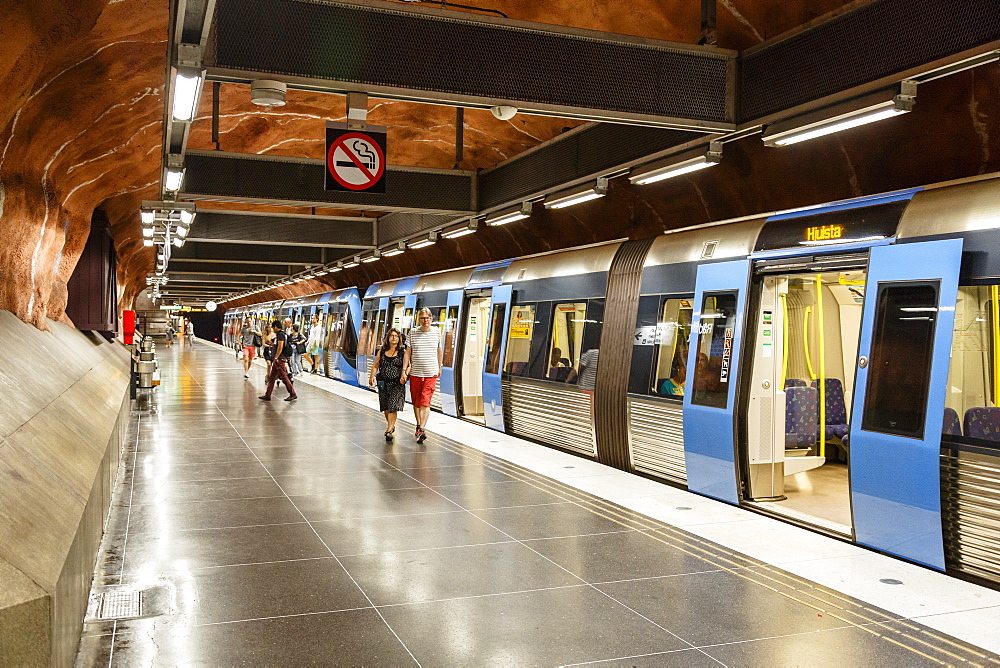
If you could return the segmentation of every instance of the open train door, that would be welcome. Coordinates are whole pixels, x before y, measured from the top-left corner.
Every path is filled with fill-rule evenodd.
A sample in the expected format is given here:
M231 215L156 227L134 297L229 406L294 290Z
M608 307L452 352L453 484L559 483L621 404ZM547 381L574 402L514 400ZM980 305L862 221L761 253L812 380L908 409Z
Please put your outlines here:
M502 365L506 347L506 333L508 329L512 291L512 285L498 285L492 288L490 317L487 334L487 345L483 370L483 396L484 414L486 426L501 432L505 431L503 412L502 391Z
M686 471L689 490L734 504L739 504L735 463L734 418L738 363L742 338L750 262L746 259L698 266L687 368L687 385L690 390L685 393L683 420Z
M455 370L456 350L460 326L463 317L462 310L464 295L464 289L448 291L446 310L442 334L442 344L443 348L441 373L438 390L440 394L442 411L446 414L454 417L458 416L456 397L456 375Z
M935 568L944 569L940 492L940 448L963 240L952 239L877 247L871 250L849 440L853 515L857 542Z

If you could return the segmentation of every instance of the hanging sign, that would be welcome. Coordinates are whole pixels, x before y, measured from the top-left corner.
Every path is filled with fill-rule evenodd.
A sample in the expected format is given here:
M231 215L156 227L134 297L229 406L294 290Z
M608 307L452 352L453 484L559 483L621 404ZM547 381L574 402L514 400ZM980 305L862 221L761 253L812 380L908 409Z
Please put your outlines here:
M325 189L338 191L380 193L385 193L386 143L386 130L384 126L368 126L364 131L348 130L345 123L327 123L326 134L326 168Z

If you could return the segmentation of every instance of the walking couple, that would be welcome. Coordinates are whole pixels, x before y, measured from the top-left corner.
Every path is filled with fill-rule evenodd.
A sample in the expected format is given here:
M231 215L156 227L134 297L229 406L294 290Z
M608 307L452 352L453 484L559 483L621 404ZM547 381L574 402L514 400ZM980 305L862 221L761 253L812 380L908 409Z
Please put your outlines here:
M440 332L431 325L433 318L430 309L422 308L418 313L418 327L411 329L408 344L403 334L396 328L389 329L382 344L377 351L369 376L369 385L377 385L381 412L385 414L387 425L385 436L387 442L393 441L397 414L405 406L405 384L409 379L411 399L416 420L415 437L420 444L426 440L425 428L430 414L430 404L441 369Z

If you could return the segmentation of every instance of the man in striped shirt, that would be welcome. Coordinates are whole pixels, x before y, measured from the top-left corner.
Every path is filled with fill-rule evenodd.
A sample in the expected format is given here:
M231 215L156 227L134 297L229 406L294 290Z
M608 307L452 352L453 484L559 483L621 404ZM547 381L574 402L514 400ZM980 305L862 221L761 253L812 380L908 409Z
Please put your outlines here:
M432 325L433 317L429 308L421 308L417 317L419 327L410 330L408 344L405 351L401 382L405 382L409 376L411 399L416 420L416 428L415 435L419 443L423 443L426 438L425 429L430 413L430 405L441 367L440 331Z

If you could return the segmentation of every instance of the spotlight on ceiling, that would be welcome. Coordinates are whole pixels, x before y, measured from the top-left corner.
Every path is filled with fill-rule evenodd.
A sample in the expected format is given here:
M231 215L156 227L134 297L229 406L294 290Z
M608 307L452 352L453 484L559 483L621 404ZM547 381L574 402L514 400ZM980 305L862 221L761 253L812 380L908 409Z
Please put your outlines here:
M251 85L251 102L259 106L272 107L282 106L286 104L287 85L281 81L259 79L261 80L254 80Z
M632 172L628 179L635 184L644 185L653 183L716 165L721 161L722 151L722 146L721 142L711 141L707 149L701 148L672 156L637 167Z
M544 202L544 207L555 209L563 208L605 196L608 191L608 178L597 178L596 184L590 183L579 186L549 195Z
M518 110L516 107L504 105L491 107L490 110L494 117L500 120L506 121L512 119L517 114Z
M893 117L911 111L915 102L917 83L907 79L894 88L796 117L770 125L764 133L762 138L766 146L786 146L866 124Z

